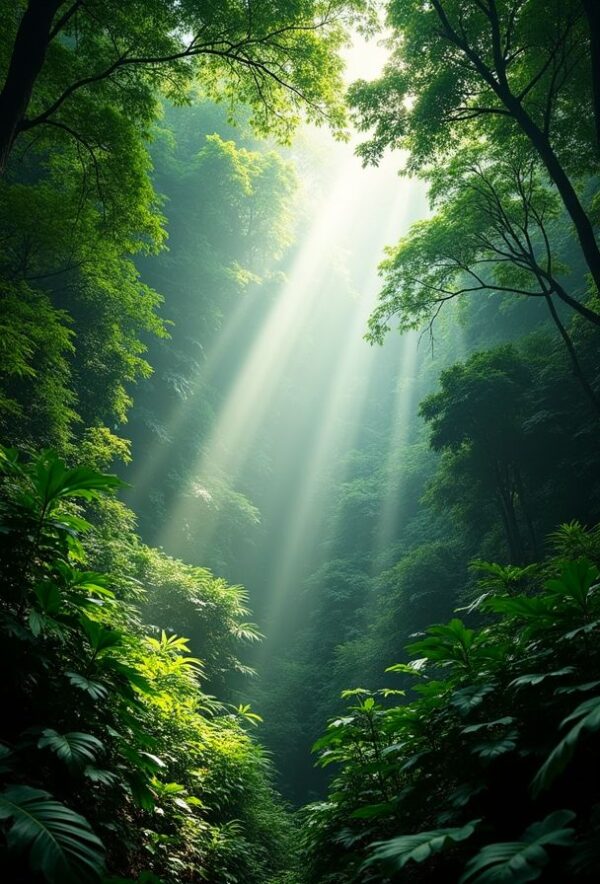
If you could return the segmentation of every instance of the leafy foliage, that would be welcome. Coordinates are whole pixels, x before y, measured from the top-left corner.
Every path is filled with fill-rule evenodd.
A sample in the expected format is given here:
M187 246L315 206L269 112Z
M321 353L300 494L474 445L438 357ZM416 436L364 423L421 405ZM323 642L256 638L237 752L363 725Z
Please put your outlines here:
M352 21L372 19L370 4L359 0L305 3L292 0L274 8L269 3L216 3L136 2L125 9L121 3L76 2L69 7L53 0L42 6L6 3L3 9L4 32L0 56L0 223L3 233L0 280L3 303L0 420L5 442L55 446L66 452L83 425L100 429L106 441L117 426L124 423L132 403L131 386L153 373L146 355L149 339L165 337L169 328L159 313L163 294L143 281L133 259L159 252L166 241L161 197L154 190L148 143L155 135L165 102L182 107L197 96L223 104L225 116L286 142L303 117L330 124L341 135L345 129L346 112L341 85L343 65L340 53ZM212 130L200 162L207 173L220 147L235 162L237 152ZM234 201L240 209L258 171L231 180ZM223 236L228 217L226 202L218 202L217 186L211 208L216 233ZM269 235L259 223L249 237L257 248L264 248ZM230 276L248 277L242 261L227 266ZM123 444L113 432L113 455Z
M103 868L103 849L100 840L95 836L84 818L55 800L46 792L26 786L12 786L5 790L0 797L0 820L12 820L6 835L8 848L15 851L28 851L31 869L42 873L49 882L96 880Z
M7 845L2 868L10 876L22 876L27 866L50 882L98 880L106 864L108 869L137 876L141 866L164 882L185 882L198 869L211 880L229 882L240 867L246 881L260 881L281 866L288 837L286 817L271 788L269 761L244 730L243 721L255 725L261 718L246 704L228 708L200 688L205 675L202 662L190 653L187 639L162 629L153 634L141 619L139 605L144 593L130 572L137 555L151 556L134 536L120 533L120 544L111 553L124 571L110 574L87 567L88 556L97 554L92 523L85 517L114 501L108 496L122 484L116 478L83 466L69 467L50 450L26 460L8 448L0 456L2 490L0 532L2 662L8 674L2 685L2 702L16 710L2 725L4 791L0 797L0 820ZM237 629L249 629L233 608L225 585L202 571L202 584L194 583L194 597L199 603L204 589L222 627L214 632L210 667L229 668ZM164 558L174 582L196 572ZM219 658L218 642L230 644Z
M589 863L577 844L583 834L598 833L593 808L598 805L594 736L599 728L597 688L600 663L596 641L600 609L600 573L590 560L558 557L519 572L518 591L500 568L485 567L483 581L486 588L477 608L478 622L469 627L459 619L430 627L407 648L418 661L389 667L404 680L411 679L415 699L397 705L382 692L347 692L353 702L344 715L334 719L314 747L321 765L337 764L328 803L307 807L305 837L311 881L329 881L333 869L339 869L340 881L387 880L385 868L410 871L410 881L533 881L540 877L552 857L553 868L572 881L585 880ZM538 823L541 806L547 817Z
M513 843L487 845L468 863L464 875L460 878L461 883L470 881L486 884L496 881L506 880L524 882L535 880L540 877L543 868L550 860L545 848L549 846L571 847L575 830L567 826L576 818L572 811L555 811L542 821L531 825L526 831L521 840Z
M380 862L388 865L397 870L401 870L410 861L419 863L424 861L434 854L441 851L450 843L463 841L472 835L478 821L474 821L461 828L450 828L404 836L374 845L374 850L371 858L367 861L367 865Z

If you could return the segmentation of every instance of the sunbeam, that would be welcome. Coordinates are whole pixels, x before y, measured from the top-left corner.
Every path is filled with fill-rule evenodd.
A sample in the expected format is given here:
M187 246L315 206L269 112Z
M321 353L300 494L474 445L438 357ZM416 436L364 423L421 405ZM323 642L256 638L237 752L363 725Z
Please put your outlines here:
M292 588L292 579L302 555L324 538L320 535L320 515L324 509L323 486L327 471L335 470L336 482L343 482L344 476L339 466L341 460L352 448L363 418L363 411L373 364L378 353L364 341L367 320L377 298L380 281L375 267L362 267L356 260L367 246L370 253L381 254L384 245L403 232L407 220L412 214L412 202L419 199L419 186L408 180L398 181L395 161L389 160L378 169L361 172L369 185L356 209L358 224L353 225L351 249L356 281L360 295L354 307L354 317L333 375L329 382L319 433L314 437L312 447L285 531L286 542L278 552L270 585L269 618L276 632L278 619L284 608L287 595Z
M411 332L404 337L398 374L395 380L395 393L393 403L393 412L390 428L387 457L382 467L382 474L385 485L385 493L379 515L373 554L375 562L388 549L393 538L402 505L400 498L402 483L401 465L397 460L406 443L410 432L409 420L413 415L416 389L415 374L419 336L417 332Z
M170 515L160 542L168 549L186 520L186 511L194 506L194 493L202 497L216 480L233 484L245 462L285 370L295 350L295 344L302 336L318 298L326 293L326 284L338 246L349 236L369 201L370 185L369 176L360 174L360 167L349 150L332 183L315 211L316 219L298 253L285 284L253 341L249 354L239 369L217 417L212 431L203 448L203 454L194 472L196 476L195 490L190 497L180 499ZM210 542L210 533L216 526L208 524L202 536L195 538L201 546Z

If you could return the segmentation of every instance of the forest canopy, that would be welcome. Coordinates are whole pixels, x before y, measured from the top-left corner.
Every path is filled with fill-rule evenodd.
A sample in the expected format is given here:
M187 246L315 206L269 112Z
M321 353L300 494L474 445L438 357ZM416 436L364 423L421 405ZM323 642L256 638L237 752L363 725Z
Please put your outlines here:
M0 638L3 720L0 730L0 877L16 884L471 884L597 881L599 872L600 586L599 325L600 6L591 0L149 0L21 0L3 5L0 59Z

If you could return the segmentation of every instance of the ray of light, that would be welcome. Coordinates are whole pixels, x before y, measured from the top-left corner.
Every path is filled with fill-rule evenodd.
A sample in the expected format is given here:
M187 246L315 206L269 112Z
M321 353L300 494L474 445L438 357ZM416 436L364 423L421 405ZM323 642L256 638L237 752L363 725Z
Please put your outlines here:
M416 391L416 381L415 374L419 336L417 332L410 332L404 337L402 354L398 374L395 380L395 391L387 457L383 466L382 474L385 485L385 491L375 536L374 553L375 562L388 550L393 539L402 506L402 502L400 498L402 487L401 457L410 433L409 421L413 415Z
M157 476L165 469L171 454L169 441L186 432L192 418L191 412L197 403L198 397L206 395L206 390L230 351L233 344L247 320L253 308L253 299L250 292L241 296L238 303L216 336L214 344L207 353L204 361L194 378L192 390L187 395L173 400L166 423L166 440L156 438L149 448L145 450L142 457L135 458L131 476L128 480L132 486L130 499L135 510L136 492L143 495L148 487L152 487Z
M267 407L275 370L282 372L282 350L289 352L290 330L301 328L317 293L314 275L321 276L324 255L331 250L331 231L337 233L357 218L353 208L359 200L359 192L365 190L366 182L357 176L357 162L348 148L330 189L316 213L317 220L298 256L285 289L253 344L250 355L228 394L196 470L199 480L196 485L200 494L204 496L203 477L224 477L230 482L243 464ZM156 477L167 468L170 452L168 440L185 433L194 425L193 414L219 366L225 359L252 307L253 298L246 295L230 315L195 380L194 388L188 396L174 403L165 426L165 439L158 438L137 460L132 477L131 501L135 508L136 493L143 494L153 486ZM345 53L347 83L359 77L370 79L378 74L388 54L378 41L367 41L358 36ZM186 510L194 504L183 498L169 515L167 528L160 539L168 549L186 516Z
M202 480L224 479L231 484L242 468L259 430L286 365L294 351L294 342L303 332L321 288L323 275L328 273L332 258L332 236L338 235L354 223L361 198L368 186L364 179L355 177L356 161L351 154L339 167L337 174L316 213L316 220L298 253L283 289L253 341L249 354L237 374L206 443L202 457L193 472L198 478L197 484L198 494L203 495ZM186 510L194 502L184 498L175 506L166 523L166 529L161 539L166 548L172 543L186 517Z
M319 540L321 529L319 515L324 509L322 494L324 474L334 465L341 452L349 452L361 427L365 398L369 392L369 382L374 360L379 358L379 351L369 346L363 339L368 317L374 305L380 286L375 263L384 246L403 232L420 189L414 182L397 180L395 162L389 161L381 168L362 173L371 182L365 200L358 208L364 224L371 226L367 250L360 232L352 247L361 254L368 254L368 269L359 283L362 296L355 309L352 325L329 386L324 418L314 439L309 462L303 473L300 494L290 504L291 517L286 525L285 541L279 553L271 584L271 600L269 610L270 629L277 631L277 621L285 609L285 601L302 556ZM344 475L337 470L336 483L343 482Z

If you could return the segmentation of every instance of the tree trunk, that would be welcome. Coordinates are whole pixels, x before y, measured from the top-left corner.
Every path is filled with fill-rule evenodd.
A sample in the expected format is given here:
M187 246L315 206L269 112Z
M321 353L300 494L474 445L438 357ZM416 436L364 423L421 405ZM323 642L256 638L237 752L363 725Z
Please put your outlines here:
M593 227L589 217L584 209L570 180L558 159L546 134L539 128L526 111L520 101L510 94L504 96L505 104L538 153L558 191L565 207L574 225L583 254L597 289L600 293L600 251L595 236Z
M546 275L546 280L550 283L553 290L560 299L587 320L600 327L600 314L591 309L584 304L571 297L555 278L551 277L550 275Z
M574 225L583 254L597 289L600 293L600 250L596 241L592 224L568 176L554 151L547 132L541 129L528 112L519 97L512 92L506 73L506 62L503 56L495 3L490 0L489 7L496 16L496 28L492 23L492 39L496 68L495 74L484 60L479 49L469 45L467 38L452 26L440 0L431 0L441 22L443 33L471 62L485 83L491 88L538 153L558 191L565 207ZM596 17L600 0L585 0L592 10L592 18Z
M582 0L584 11L588 21L590 36L591 62L591 76L597 146L600 150L600 3L596 0Z
M497 497L504 527L512 564L522 564L524 559L522 539L510 490L502 478L498 465L496 464L495 469L497 492Z
M526 498L525 486L519 469L516 466L514 471L515 477L515 482L521 508L527 527L531 548L532 556L532 560L536 560L539 556L539 550L537 536Z
M28 107L36 80L42 68L50 38L51 27L56 13L63 0L30 0L18 28L4 85L0 94L0 174L4 173L13 145Z

